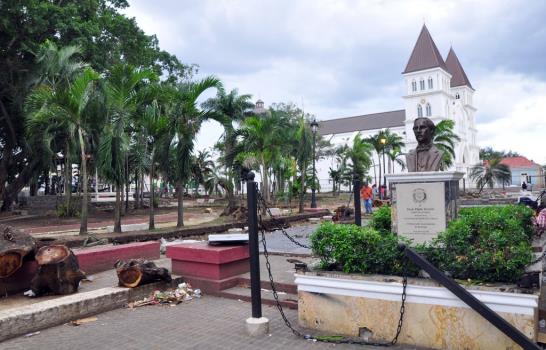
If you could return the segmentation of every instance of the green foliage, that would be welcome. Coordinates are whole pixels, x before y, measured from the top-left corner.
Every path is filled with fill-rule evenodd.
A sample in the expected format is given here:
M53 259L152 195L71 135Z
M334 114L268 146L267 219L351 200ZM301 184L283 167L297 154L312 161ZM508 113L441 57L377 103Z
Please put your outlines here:
M434 265L458 279L470 279L487 282L516 282L532 259L531 239L533 230L532 221L533 211L525 206L509 205L461 209L459 218L451 222L446 230L430 243L417 245L415 249L421 253ZM343 225L324 222L311 236L311 244L314 254L320 257L322 268L335 269L350 273L358 272L371 274L376 273L397 275L401 273L401 256L397 249L397 241L406 239L389 234L387 228L390 224L390 208L385 207L375 212L371 226L362 228L352 225ZM410 274L415 274L415 267L410 267Z
M455 126L455 121L448 119L440 121L436 126L433 139L433 143L439 150L443 152L443 156L440 165L440 170L446 170L453 165L455 158L455 152L456 144L460 141L460 137L456 134L454 130Z
M77 206L74 202L72 202L68 205L65 203L58 205L56 211L56 215L61 218L78 217L80 217L80 212Z
M392 229L391 211L391 207L387 206L384 206L379 208L373 213L371 223L371 227L383 234L391 233Z
M391 234L382 234L370 227L361 227L353 225L336 224L328 222L322 224L310 237L313 253L320 257L322 267L339 269L347 273L353 273L357 272L398 275L402 273L403 263L402 265L403 255L398 249L398 242L399 238Z
M511 179L511 172L510 167L506 165L501 163L502 159L500 158L491 158L485 162L477 164L471 168L470 177L476 184L479 189L480 194L483 189L486 186L493 188L495 183L499 183L503 185L510 183Z
M468 208L461 210L459 219L451 222L447 230L441 234L430 244L421 246L428 259L443 271L448 271L454 278L465 279L472 279L484 281L514 282L519 279L524 269L532 260L532 250L530 242L532 233L532 226L531 222L532 210L523 206L503 206Z

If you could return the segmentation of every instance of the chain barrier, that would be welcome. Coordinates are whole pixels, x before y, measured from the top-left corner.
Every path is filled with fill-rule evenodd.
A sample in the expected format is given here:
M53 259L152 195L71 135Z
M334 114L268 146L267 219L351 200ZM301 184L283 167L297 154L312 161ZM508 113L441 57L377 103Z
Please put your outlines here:
M531 262L530 265L532 265L541 261L546 255L546 250L544 250L541 255Z
M295 335L301 338L325 343L340 344L369 345L367 346L387 347L396 345L401 332L404 320L407 282L407 268L408 262L406 257L404 257L404 262L402 286L402 295L401 300L400 315L395 336L390 342L378 342L345 338L338 339L337 337L323 337L304 334L294 327L285 314L282 306L279 300L278 294L271 269L271 265L267 248L266 238L264 226L262 223L262 217L260 213L258 216L258 227L261 233L261 240L263 248L263 254L265 258L267 271L273 297L277 308L285 324L291 331ZM309 247L297 241L284 230L284 223L274 217L268 207L266 202L256 186L257 196L264 211L268 213L273 223L279 223L278 228L288 239L300 247L309 248Z

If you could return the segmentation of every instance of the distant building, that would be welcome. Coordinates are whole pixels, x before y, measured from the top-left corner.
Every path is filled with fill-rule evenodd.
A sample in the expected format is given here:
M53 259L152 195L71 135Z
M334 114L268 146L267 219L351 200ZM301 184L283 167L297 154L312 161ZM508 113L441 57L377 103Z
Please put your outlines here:
M258 115L262 114L266 114L268 111L264 106L264 102L260 99L258 100L257 100L255 104L255 108L251 111L255 114Z
M453 48L450 49L445 61L440 54L426 26L424 24L403 73L405 109L343 118L339 118L321 121L319 125L319 133L327 138L334 144L351 144L353 138L359 131L363 137L368 137L388 128L392 132L398 134L405 140L406 148L403 152L413 149L417 144L412 129L414 120L419 117L427 117L436 123L446 119L455 120L455 131L462 140L456 145L454 166L450 169L465 172L465 179L471 167L479 162L479 148L477 144L477 130L475 126L474 115L476 109L473 104L474 90ZM328 190L332 188L328 180L328 169L335 166L333 158L320 161L317 168L322 190ZM396 167L394 172L401 172L400 167ZM373 168L370 176L375 177Z
M520 186L524 182L534 188L541 187L539 188L545 187L545 177L544 170L542 166L522 156L516 157L510 157L502 159L501 163L506 165L510 167L512 177L511 180L511 184Z

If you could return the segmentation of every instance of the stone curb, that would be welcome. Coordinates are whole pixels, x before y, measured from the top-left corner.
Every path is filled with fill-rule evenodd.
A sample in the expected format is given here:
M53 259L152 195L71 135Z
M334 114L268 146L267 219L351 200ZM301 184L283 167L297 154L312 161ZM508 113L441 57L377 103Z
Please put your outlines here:
M157 289L163 290L175 286L183 281L181 277L173 278L172 283L157 282L132 289L117 287L109 287L87 292L73 294L8 310L0 311L0 341L59 325L78 319L101 313L123 307L130 302L144 298Z

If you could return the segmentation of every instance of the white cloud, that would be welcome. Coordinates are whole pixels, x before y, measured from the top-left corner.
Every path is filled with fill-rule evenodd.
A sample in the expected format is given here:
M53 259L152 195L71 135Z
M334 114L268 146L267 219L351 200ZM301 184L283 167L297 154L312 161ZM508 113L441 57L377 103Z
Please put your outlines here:
M138 23L148 34L157 34L162 48L177 55L183 62L200 64L200 75L214 74L221 78L228 89L238 88L241 93L250 93L266 102L293 102L301 106L303 101L306 111L322 119L400 109L403 105L402 72L422 25L425 21L441 53L445 56L452 43L476 91L475 102L480 144L502 149L512 149L540 162L546 163L545 141L540 138L541 110L544 106L546 72L543 68L542 57L546 56L545 25L546 2L530 0L371 0L363 1L341 0L208 0L193 1L167 0L161 1L133 0L125 12L130 16L135 16ZM221 133L215 125L201 132L198 144L211 146Z
M490 146L500 150L511 150L516 151L541 164L546 164L546 83L520 74L509 73L504 71L498 71L484 77L479 83L481 88L476 94L476 105L482 109L477 112L477 127L479 131L478 138L481 147ZM479 120L481 115L487 116L484 121Z

